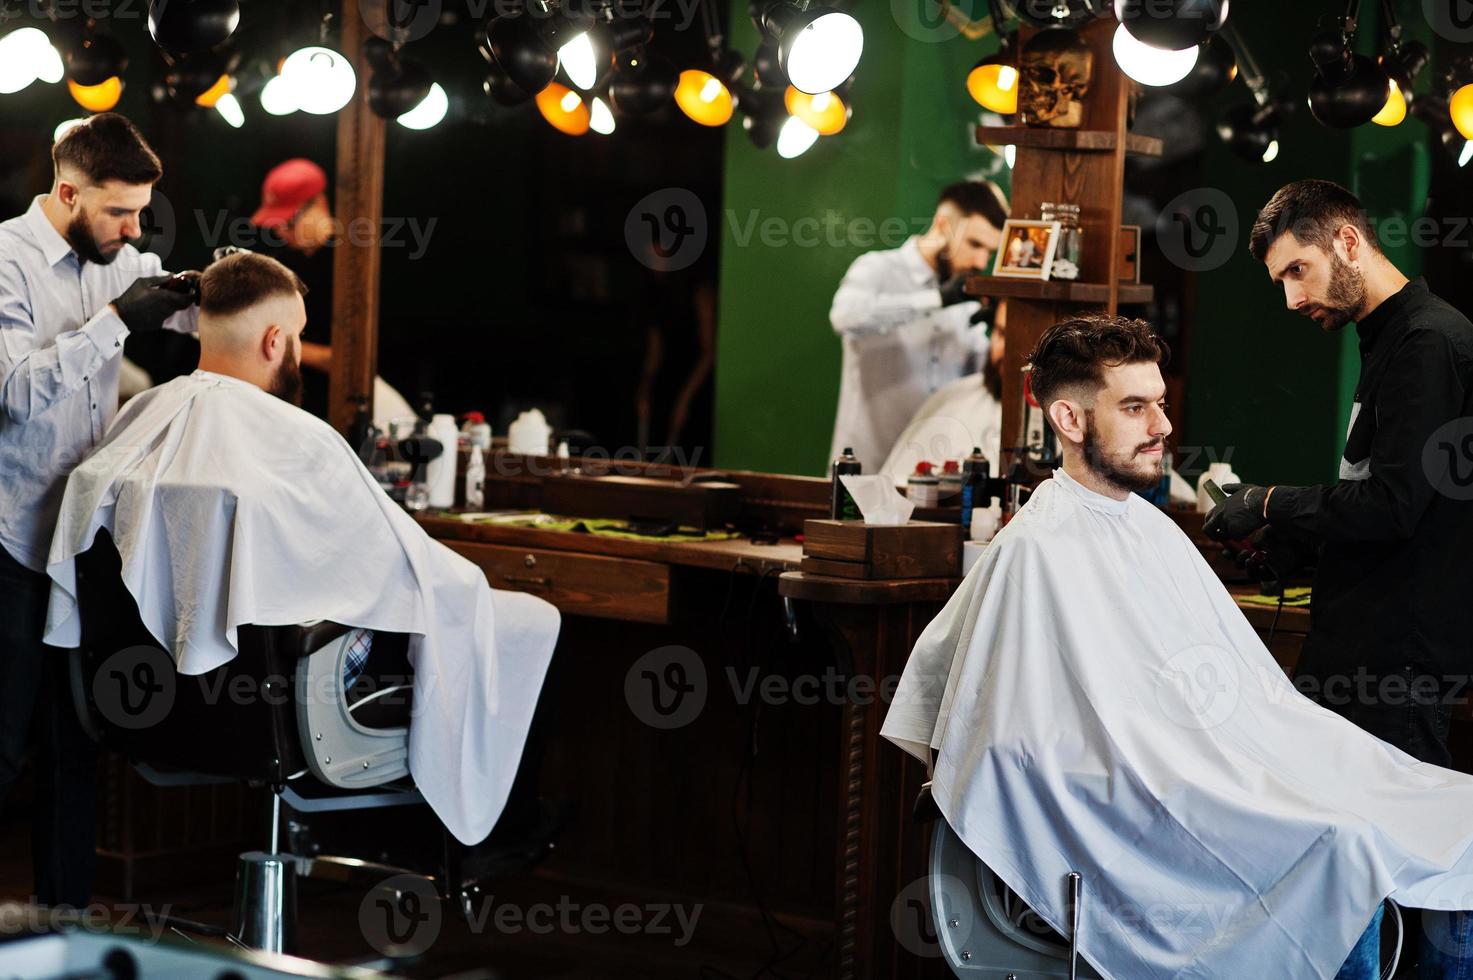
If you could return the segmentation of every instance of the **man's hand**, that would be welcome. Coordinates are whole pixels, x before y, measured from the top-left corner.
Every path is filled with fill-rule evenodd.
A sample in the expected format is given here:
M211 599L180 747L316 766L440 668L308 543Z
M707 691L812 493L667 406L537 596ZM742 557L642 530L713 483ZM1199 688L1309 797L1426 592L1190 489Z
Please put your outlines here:
M111 304L130 332L139 333L155 331L161 329L165 320L174 314L190 307L195 301L191 293L162 287L174 277L166 275L149 277L140 277Z
M1246 538L1261 527L1268 523L1265 514L1266 501L1269 490L1260 486L1234 483L1221 488L1231 495L1225 500L1215 505L1205 518L1204 531L1208 536L1220 541L1234 541Z
M947 307L961 303L975 300L976 298L965 293L964 288L966 282L971 273L963 272L954 275L939 287L941 306Z

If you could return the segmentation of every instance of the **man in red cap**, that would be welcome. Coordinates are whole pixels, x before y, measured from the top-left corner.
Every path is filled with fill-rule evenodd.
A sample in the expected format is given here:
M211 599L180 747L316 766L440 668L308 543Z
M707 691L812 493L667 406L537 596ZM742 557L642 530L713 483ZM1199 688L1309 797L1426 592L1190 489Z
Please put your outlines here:
M326 197L327 177L322 168L308 159L294 158L277 165L267 175L262 185L261 204L250 222L263 230L262 243L253 250L273 257L285 265L306 284L307 324L301 339L301 364L304 369L301 407L325 420L328 408L328 377L331 365L332 263L330 246L334 244L335 222Z

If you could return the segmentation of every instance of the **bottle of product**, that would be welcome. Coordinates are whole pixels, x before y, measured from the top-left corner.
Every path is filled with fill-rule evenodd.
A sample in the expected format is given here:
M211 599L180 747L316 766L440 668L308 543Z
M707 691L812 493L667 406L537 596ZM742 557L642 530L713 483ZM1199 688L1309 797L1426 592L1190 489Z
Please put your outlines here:
M850 447L845 447L841 455L834 460L831 467L831 502L830 517L834 520L859 520L861 516L858 507L849 491L843 486L840 475L861 475L862 466Z
M986 484L990 476L990 463L979 447L974 447L971 454L963 463L963 481L961 491L961 508L960 521L964 528L971 528L974 509L980 504L985 507Z
M957 505L963 482L959 460L946 460L943 464L942 472L938 475L939 501L942 505L948 506Z
M907 497L918 507L934 507L938 505L939 491L939 481L933 472L933 463L922 459L916 465L915 471L907 480Z
M477 410L466 413L462 427L462 431L467 437L468 444L481 447L483 453L490 451L492 443L492 431L483 414Z
M457 446L459 433L452 415L440 413L434 415L428 427L428 437L441 443L443 450L439 456L428 463L425 481L428 488L429 506L436 508L451 508L454 503L458 456Z
M481 447L478 443L472 443L465 476L465 503L468 510L479 511L484 507L484 485L485 473L484 458Z

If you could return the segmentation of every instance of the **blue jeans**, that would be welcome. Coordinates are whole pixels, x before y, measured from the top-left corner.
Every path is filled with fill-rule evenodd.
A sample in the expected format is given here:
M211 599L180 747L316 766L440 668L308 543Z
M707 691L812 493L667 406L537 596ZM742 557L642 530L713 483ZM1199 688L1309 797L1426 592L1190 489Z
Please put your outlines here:
M1378 980L1381 973L1380 948L1380 929L1384 913L1384 905L1378 907L1369 925L1360 938L1337 974L1334 980Z
M1473 980L1473 911L1439 912L1427 910L1422 912L1422 935L1418 976L1420 980Z

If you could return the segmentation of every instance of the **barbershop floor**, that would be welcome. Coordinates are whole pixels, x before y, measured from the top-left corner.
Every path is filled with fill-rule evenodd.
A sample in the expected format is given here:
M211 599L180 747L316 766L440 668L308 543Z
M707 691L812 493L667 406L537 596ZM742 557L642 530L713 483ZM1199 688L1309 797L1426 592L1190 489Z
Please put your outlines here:
M677 948L668 936L604 934L501 934L487 927L478 936L449 904L444 904L439 937L428 951L411 962L386 965L364 938L357 923L363 891L355 886L315 880L299 882L298 953L303 957L330 963L367 965L399 976L421 978L454 977L458 980L519 980L523 978L575 978L591 980L622 980L626 978L736 980L760 976L798 978L820 975L827 964L818 950L803 949L782 961L781 972L763 970L773 957L770 948L753 948L749 936L723 936L707 927L720 917L710 916L687 945ZM29 857L28 787L21 784L0 817L0 901L26 901L31 880ZM224 868L218 884L165 895L139 894L136 902L159 910L167 903L173 916L222 927L230 925L232 870ZM537 902L556 906L560 899L585 907L599 903L613 908L629 898L590 890L536 875L527 875L502 881L497 899L527 907ZM107 895L97 895L95 901L113 908L115 902Z

